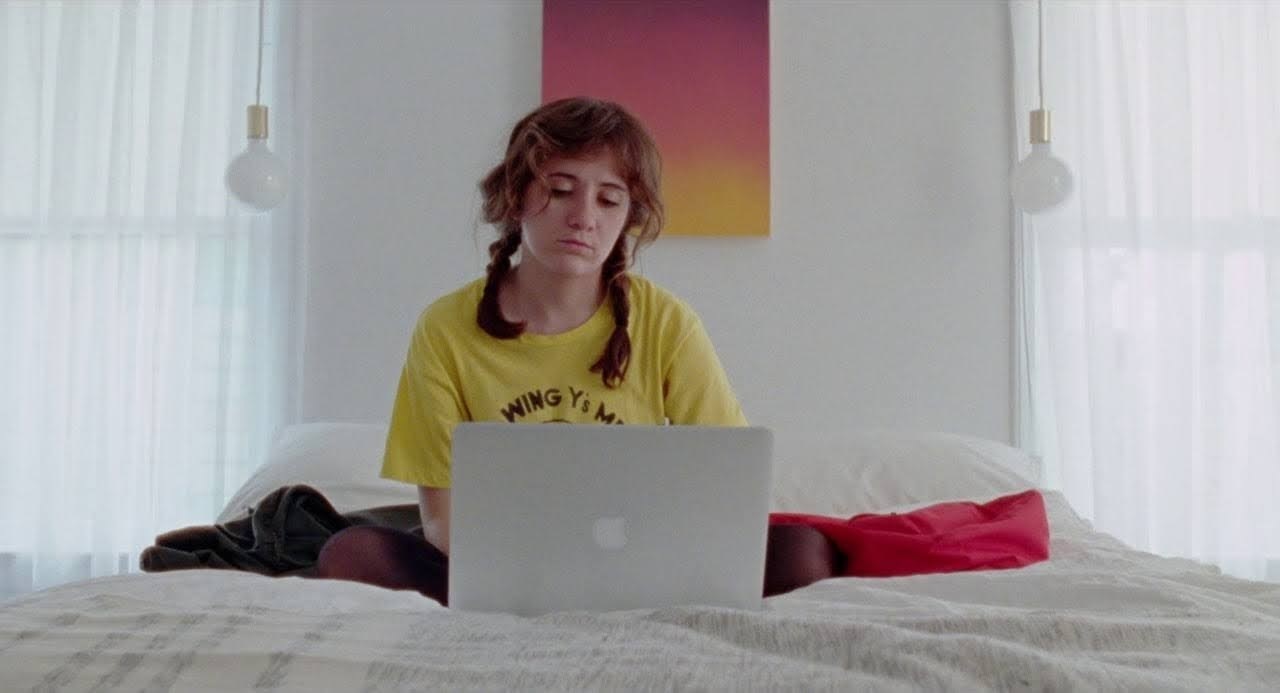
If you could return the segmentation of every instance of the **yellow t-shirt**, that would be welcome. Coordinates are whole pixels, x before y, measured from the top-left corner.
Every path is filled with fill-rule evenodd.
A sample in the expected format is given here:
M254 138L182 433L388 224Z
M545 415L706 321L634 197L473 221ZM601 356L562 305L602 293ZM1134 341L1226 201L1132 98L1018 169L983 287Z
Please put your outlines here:
M611 304L607 299L587 322L567 332L554 335L523 334L510 340L488 336L476 322L484 281L479 279L435 301L423 312L414 330L393 408L381 476L422 486L445 488L451 486L450 459L452 428L462 421L545 423L663 424L744 426L748 424L702 323L694 311L679 298L634 273L629 277L631 358L625 378L618 388L607 388L590 367L598 360L615 325Z

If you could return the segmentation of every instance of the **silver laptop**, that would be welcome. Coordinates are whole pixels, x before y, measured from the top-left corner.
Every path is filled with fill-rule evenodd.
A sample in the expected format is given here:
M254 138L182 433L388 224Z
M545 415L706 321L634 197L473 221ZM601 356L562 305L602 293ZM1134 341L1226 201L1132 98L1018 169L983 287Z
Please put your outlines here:
M771 430L760 428L463 423L453 433L449 603L451 608L531 615L570 610L605 611L689 604L761 609L773 441Z

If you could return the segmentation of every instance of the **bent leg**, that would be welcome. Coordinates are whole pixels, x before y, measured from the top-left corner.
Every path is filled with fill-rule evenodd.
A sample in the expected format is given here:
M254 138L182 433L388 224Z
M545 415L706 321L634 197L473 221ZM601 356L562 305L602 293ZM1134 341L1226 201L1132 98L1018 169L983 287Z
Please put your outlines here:
M333 535L322 547L316 563L316 577L360 582L395 590L414 590L447 605L448 583L447 555L419 536L387 527L371 526L357 526L345 529Z
M818 530L806 525L797 524L769 525L768 532L764 586L764 596L771 596L788 592L840 573L842 557L838 549Z

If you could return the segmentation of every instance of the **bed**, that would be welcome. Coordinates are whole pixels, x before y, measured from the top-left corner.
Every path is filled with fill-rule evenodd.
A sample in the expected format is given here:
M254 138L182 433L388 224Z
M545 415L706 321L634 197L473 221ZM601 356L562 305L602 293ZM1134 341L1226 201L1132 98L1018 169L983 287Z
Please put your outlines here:
M1237 580L1201 564L1140 553L1089 527L1057 492L1043 491L1052 539L1050 560L1021 569L879 578L834 578L768 600L762 612L686 607L595 614L572 612L533 618L453 612L415 593L394 592L352 583L212 570L126 575L65 585L0 604L0 690L315 690L370 691L494 689L1043 690L1274 690L1280 687L1280 585ZM958 436L881 432L779 437L774 509L836 515L909 509L944 499L982 500L1034 485L1035 461L999 443ZM287 430L267 464L230 500L219 521L233 518L274 488L291 483L311 483L343 511L407 502L414 490L375 478L384 427L358 424L312 424Z

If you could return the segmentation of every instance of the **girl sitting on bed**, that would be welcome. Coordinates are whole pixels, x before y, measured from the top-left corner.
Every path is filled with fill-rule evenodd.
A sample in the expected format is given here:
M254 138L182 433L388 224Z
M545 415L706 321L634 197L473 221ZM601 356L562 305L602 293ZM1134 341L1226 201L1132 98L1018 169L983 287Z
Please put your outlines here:
M738 426L748 424L710 340L695 312L678 298L644 278L627 272L638 250L657 239L663 225L659 155L654 142L638 120L615 103L577 97L545 104L519 121L511 133L504 159L482 181L484 219L498 229L485 276L433 302L422 314L413 332L392 411L382 476L417 485L424 537L384 527L358 526L336 533L323 547L317 565L317 575L415 591L446 603L450 524L450 438L453 425L463 421L609 423ZM813 528L793 525L770 528L765 594L779 593L835 574L836 553L826 538Z

